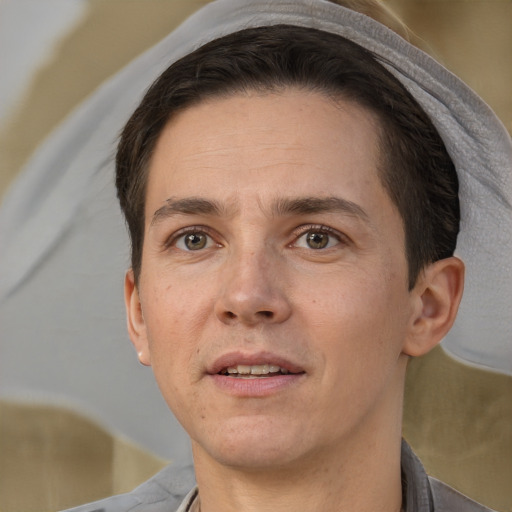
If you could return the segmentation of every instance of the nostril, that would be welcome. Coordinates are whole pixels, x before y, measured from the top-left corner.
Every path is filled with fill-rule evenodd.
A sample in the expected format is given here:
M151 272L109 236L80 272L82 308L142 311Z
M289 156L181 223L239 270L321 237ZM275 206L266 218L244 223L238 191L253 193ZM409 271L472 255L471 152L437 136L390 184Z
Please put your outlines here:
M266 318L272 318L274 315L275 314L271 311L261 311L258 313Z
M225 313L226 317L229 317L227 318L232 319L236 318L236 316L233 312L229 311L226 311Z

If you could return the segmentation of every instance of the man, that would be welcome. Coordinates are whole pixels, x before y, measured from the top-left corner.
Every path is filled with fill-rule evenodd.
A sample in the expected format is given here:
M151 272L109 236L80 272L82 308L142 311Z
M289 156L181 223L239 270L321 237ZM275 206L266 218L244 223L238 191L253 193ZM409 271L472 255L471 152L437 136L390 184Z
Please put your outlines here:
M126 275L125 292L129 333L142 364L151 365L165 400L191 437L197 486L177 470L167 469L133 493L90 506L81 510L312 510L402 511L487 510L428 476L401 437L401 411L407 359L427 353L442 339L454 322L463 290L464 264L454 254L459 226L458 178L455 166L429 116L396 76L384 68L379 46L393 45L393 34L366 17L324 2L275 3L249 23L243 18L216 31L210 42L174 63L153 85L125 127L118 149L116 185L132 241L132 267Z

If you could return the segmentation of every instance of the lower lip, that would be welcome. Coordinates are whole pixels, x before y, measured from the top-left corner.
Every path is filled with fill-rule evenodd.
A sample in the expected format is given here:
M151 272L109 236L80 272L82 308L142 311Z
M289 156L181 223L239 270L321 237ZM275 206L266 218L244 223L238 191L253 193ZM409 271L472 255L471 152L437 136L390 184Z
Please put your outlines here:
M249 379L232 377L221 374L210 375L215 385L223 391L231 395L239 397L263 397L271 395L284 390L291 386L295 385L304 378L305 373L293 374L279 375L271 377L258 377Z

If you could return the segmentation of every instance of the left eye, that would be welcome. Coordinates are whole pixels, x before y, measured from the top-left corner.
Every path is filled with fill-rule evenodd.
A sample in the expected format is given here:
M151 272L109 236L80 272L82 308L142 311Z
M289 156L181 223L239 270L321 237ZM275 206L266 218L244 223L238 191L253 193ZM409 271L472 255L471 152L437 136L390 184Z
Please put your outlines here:
M310 230L305 233L299 237L294 245L299 247L318 250L323 249L329 248L339 243L339 238L334 235L324 231L320 230Z
M196 251L207 248L211 247L213 245L213 241L210 236L203 232L191 232L185 234L176 239L175 247L182 250L189 251Z

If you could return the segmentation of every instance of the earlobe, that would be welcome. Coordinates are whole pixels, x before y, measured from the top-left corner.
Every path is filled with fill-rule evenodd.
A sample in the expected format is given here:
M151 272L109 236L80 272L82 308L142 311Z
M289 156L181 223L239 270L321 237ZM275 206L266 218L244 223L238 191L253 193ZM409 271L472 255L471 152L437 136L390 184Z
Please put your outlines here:
M458 257L451 257L434 262L429 265L418 278L415 288L411 291L413 304L413 309L408 330L408 335L404 344L403 352L410 356L419 356L427 353L438 344L451 328L454 322L462 296L464 281L464 264Z
M126 273L124 287L125 305L127 317L127 326L129 335L137 353L138 358L141 363L146 366L150 366L151 364L147 332L138 291L134 277L133 270L129 269Z

